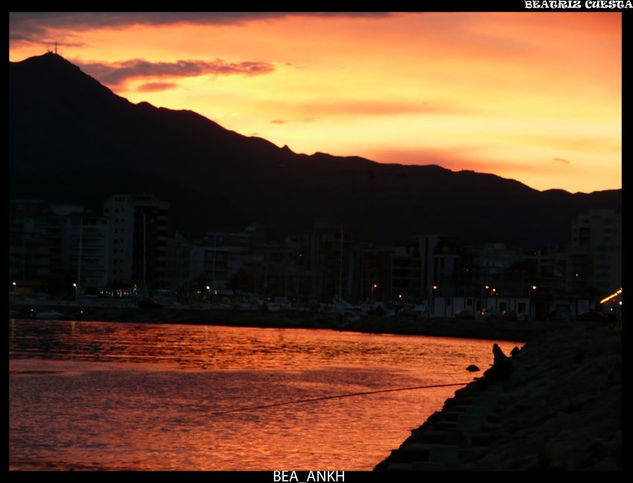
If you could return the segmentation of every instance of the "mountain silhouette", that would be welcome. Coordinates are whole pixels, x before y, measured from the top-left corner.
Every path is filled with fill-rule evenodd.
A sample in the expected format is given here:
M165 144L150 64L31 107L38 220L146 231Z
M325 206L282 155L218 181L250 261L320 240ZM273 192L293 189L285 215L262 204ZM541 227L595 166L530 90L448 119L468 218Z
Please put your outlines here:
M496 241L525 246L539 246L568 243L573 216L592 208L621 208L621 189L575 194L560 190L537 191L515 180L469 171L454 172L434 165L416 166L377 163L360 157L340 157L318 152L311 155L293 153L286 145L282 149L261 138L239 135L192 111L158 108L145 102L134 104L119 96L57 54L50 53L9 64L9 199L37 198L52 202L81 203L99 212L104 199L115 193L151 193L170 203L173 229L194 236L216 229L242 229L247 223L261 222L270 236L279 237L309 229L317 218L330 218L356 234L356 238L381 243L392 243L420 233L437 233L459 237L468 242Z

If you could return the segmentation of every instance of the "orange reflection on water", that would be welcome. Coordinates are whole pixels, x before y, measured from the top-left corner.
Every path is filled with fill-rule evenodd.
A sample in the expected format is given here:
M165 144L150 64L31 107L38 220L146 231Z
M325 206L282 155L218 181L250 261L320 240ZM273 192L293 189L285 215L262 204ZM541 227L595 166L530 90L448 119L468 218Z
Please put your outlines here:
M353 333L324 330L239 328L198 326L80 322L69 322L13 321L10 340L10 462L12 469L256 470L370 470L448 399L458 387L446 387L387 392L376 391L405 387L468 382L475 376L464 368L474 363L484 370L492 364L492 341ZM506 354L519 343L498 342ZM369 392L349 397L328 397Z

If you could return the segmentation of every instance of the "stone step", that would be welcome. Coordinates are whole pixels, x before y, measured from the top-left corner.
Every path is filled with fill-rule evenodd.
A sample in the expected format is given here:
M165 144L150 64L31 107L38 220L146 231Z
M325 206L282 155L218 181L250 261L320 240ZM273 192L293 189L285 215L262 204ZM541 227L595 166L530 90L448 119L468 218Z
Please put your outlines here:
M413 462L411 466L413 471L439 471L447 469L444 465L438 463L430 462Z
M409 463L390 463L387 467L386 469L390 471L411 471L413 470L413 466Z
M401 446L401 447L391 452L390 461L394 463L407 462L414 460L418 460L425 461L429 459L429 449L423 445L416 443L408 443Z
M459 457L459 450L457 446L451 445L434 445L430 448L430 452L429 461L432 462L439 463L451 465L455 465L458 461Z
M446 411L442 413L444 421L453 422L457 421L458 417L463 413L463 411L451 410L452 411Z
M442 431L436 430L429 430L422 432L418 435L416 437L412 444L444 444L461 446L470 444L467 435L468 433L461 427L451 430L446 430ZM475 428L476 431L479 431L479 428Z
M467 428L471 428L474 426L481 426L487 422L488 414L480 412L469 412L463 414L457 419L456 424L460 427Z
M501 418L499 415L495 414L489 414L487 417L487 421L492 424L498 424L501 422Z
M480 446L486 446L494 441L494 437L492 433L486 432L479 432L471 434L471 443L473 447Z
M456 421L439 421L433 424L434 429L444 431L446 431L458 429L458 425Z
M427 461L434 463L450 464L452 465L456 464L458 460L459 450L457 446L449 444L411 444L416 453L421 454L428 453L428 458L421 459L422 462Z
M435 444L443 444L447 439L447 432L445 431L431 430L427 430L420 434L418 439L420 443Z
M487 433L492 433L496 431L501 428L501 424L491 423L487 423L483 425L482 424L481 430L482 432Z
M455 391L455 398L459 398L463 397L476 395L479 391L475 386L472 385L468 385Z
M502 409L498 404L494 403L478 402L462 408L461 413L475 412L479 412L490 413L498 412Z
M498 402L500 396L497 394L492 394L488 395L481 395L477 397L472 400L472 404L489 405L494 404Z

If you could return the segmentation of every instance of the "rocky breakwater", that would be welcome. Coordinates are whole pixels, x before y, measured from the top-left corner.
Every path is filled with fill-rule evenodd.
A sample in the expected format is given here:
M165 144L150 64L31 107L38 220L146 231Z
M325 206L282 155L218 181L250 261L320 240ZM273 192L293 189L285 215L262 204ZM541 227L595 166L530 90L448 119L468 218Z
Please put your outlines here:
M442 410L433 414L397 449L375 467L375 471L388 470L466 470L470 471L523 470L622 470L622 331L617 327L602 324L577 322L538 335L508 357L496 352L493 366L446 401Z

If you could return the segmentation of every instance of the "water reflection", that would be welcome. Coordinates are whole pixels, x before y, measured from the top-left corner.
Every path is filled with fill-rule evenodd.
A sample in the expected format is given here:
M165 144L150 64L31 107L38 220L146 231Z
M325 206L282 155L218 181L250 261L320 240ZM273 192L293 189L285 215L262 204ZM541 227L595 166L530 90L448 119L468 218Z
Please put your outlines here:
M10 463L12 469L123 469L228 470L323 469L356 470L371 469L453 394L455 387L373 394L221 414L228 410L387 388L469 381L474 376L464 369L471 363L485 369L492 362L491 341L473 341L427 337L390 336L318 330L245 328L201 326L17 320L10 322ZM516 344L500 342L506 353Z

